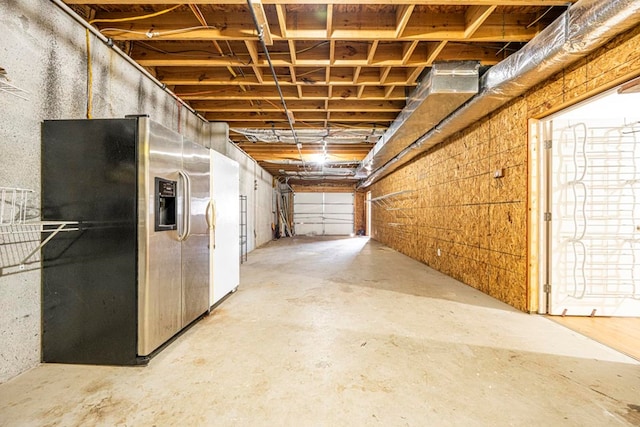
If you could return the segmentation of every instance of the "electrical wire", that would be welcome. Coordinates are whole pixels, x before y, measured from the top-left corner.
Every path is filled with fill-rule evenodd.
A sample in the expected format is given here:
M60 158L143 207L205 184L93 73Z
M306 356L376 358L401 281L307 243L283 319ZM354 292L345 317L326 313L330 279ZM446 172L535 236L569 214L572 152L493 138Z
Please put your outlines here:
M182 50L170 52L152 45L143 41L137 41L137 43L143 46L148 49L167 55L185 57L209 57L217 54L214 52L202 49L196 49ZM252 63L243 61L239 56L235 55L234 58L238 60L241 66L250 66ZM188 52L202 53L207 55L187 55ZM222 57L228 57L228 55L221 54Z
M189 7L195 16L202 26L208 27L209 26L204 15L196 4L189 4ZM219 44L216 40L210 40L218 52L221 57L224 57L225 55ZM237 74L231 66L226 66L227 69L234 79L237 78ZM246 92L246 89L244 85L239 85L242 91ZM229 45L228 40L226 45Z
M528 25L524 28L528 29L534 25L538 22L554 8L554 6L550 6L544 13Z
M168 35L181 34L200 30L204 30L208 29L211 30L220 29L216 26L196 26L190 27L164 31L150 31L145 32L133 30L129 30L120 28L102 28L99 30L101 33L114 31L121 32L129 34L133 34L144 35L150 39L156 37L160 37Z
M89 25L98 22L110 23L121 22L127 22L146 19L159 16L165 14L174 10L182 6L182 3L171 8L149 14L145 15L129 17L125 18L117 18L109 19L105 18L101 19L94 19L89 21Z
M193 49L174 51L167 51L163 49L154 46L146 42L142 41L137 41L138 44L145 46L145 48L161 53L168 55L189 57L193 57L195 55L186 55L186 53L199 53L206 54L207 57L218 54L215 52L203 49ZM200 56L205 57L205 54Z

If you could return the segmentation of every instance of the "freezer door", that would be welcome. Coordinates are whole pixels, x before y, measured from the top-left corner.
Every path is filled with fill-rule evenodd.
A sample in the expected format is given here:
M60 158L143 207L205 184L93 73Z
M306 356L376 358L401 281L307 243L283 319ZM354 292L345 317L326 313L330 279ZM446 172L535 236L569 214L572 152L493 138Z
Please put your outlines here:
M210 160L209 149L184 139L183 148L182 169L187 181L189 202L188 211L189 220L188 231L182 242L182 325L186 326L202 314L208 310L209 292L209 224L208 217L211 209L210 188Z
M214 305L239 285L239 163L219 153L212 151L212 194L215 206L215 232L212 236L212 254L211 261L212 267L210 305Z
M183 197L178 172L181 168L182 144L182 136L146 118L140 118L138 122L138 156L139 160L138 177L138 306L138 355L144 356L148 355L178 332L182 328L181 307L181 245L177 236L178 231L167 227L161 227L157 232L155 213L157 207L156 198L156 177L162 182L175 182L177 193L176 206L183 206ZM181 211L178 209L176 221L180 222Z

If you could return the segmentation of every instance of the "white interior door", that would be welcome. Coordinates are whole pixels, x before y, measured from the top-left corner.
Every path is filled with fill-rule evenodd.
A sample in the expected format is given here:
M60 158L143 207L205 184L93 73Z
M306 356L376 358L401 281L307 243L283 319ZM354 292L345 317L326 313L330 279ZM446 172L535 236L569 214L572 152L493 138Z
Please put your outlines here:
M640 127L637 116L634 121L624 117L628 113L633 113L634 109L618 110L620 114L607 118L605 112L616 107L605 103L598 108L598 119L590 119L589 111L573 111L565 116L555 117L552 121L552 153L548 157L551 224L549 228L550 314L610 316L640 316ZM616 103L623 102L628 95L616 95Z
M296 192L294 198L294 217L295 231L297 235L351 235L354 231L354 197L353 193L314 193Z
M239 187L240 183L239 176L239 166L237 162L219 153L211 150L211 184L214 209L214 222L215 226L210 238L211 254L211 272L210 307L215 304L239 285L239 267L240 263L239 254L239 238L240 234L239 225Z

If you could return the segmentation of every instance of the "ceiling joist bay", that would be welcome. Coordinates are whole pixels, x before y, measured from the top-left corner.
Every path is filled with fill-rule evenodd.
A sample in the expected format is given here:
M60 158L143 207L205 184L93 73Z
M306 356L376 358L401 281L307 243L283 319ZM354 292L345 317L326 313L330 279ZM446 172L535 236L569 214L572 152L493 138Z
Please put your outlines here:
M130 52L130 56L209 121L226 121L231 129L230 138L275 176L283 177L281 171L301 172L302 160L309 163L319 155L332 167L351 168L355 165L336 162L356 162L363 159L405 106L408 97L434 63L444 61L476 61L484 67L495 65L519 49L562 13L574 0L394 0L385 4L379 0L255 0L251 5L245 0L193 0L181 5L174 0L64 0L102 33ZM263 39L268 49L270 64L253 20L252 9L262 26ZM299 151L291 134L288 119L292 119L303 147ZM289 118L284 111L277 85L286 101ZM271 74L271 64L278 79Z

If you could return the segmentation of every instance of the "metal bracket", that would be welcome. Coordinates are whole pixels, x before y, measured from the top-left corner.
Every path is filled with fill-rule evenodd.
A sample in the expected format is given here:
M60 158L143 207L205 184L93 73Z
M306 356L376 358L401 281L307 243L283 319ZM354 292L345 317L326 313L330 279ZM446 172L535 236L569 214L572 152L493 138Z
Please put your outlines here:
M21 261L19 266L20 270L24 270L26 261L28 260L39 251L54 237L60 232L68 225L72 224L73 223L68 223L60 223L57 228L51 230L47 230L43 228L39 231L44 232L50 232L51 234L45 239L34 249Z

